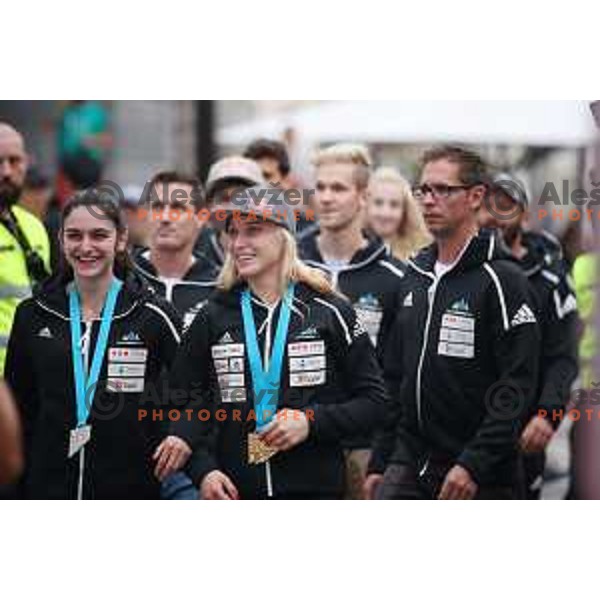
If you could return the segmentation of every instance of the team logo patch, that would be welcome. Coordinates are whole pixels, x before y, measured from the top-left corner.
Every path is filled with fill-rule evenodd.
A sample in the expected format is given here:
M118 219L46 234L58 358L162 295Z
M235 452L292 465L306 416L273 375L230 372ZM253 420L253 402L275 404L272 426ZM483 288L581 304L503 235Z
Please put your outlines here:
M303 340L309 340L317 338L319 334L315 326L310 326L305 329L296 336L296 339Z
M462 297L460 300L454 302L450 307L450 311L460 313L471 313L470 307L468 301Z
M404 299L403 304L404 307L412 307L413 305L413 293L411 292L409 292Z
M131 331L131 332L124 334L121 338L120 342L124 344L139 344L143 343L139 335L135 332Z

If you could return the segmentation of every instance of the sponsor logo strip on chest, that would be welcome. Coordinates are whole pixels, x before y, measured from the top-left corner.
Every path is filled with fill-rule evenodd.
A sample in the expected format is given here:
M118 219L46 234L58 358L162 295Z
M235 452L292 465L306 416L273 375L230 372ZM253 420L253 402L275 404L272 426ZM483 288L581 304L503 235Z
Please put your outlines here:
M288 344L288 356L291 357L318 355L325 355L325 343L321 340L316 341L296 342Z
M145 348L109 348L109 362L135 363L145 363L148 355L148 350Z
M222 344L220 345L216 345L211 348L212 355L213 359L220 359L232 357L244 357L244 344Z

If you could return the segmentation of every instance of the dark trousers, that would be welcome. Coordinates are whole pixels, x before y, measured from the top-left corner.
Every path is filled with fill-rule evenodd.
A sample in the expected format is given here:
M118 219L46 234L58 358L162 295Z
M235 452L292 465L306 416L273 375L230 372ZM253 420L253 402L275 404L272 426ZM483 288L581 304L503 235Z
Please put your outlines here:
M435 500L438 496L446 475L453 465L446 463L434 463L429 464L426 470L418 474L415 469L407 465L393 464L388 467L385 473L383 482L376 493L376 498L380 500ZM484 486L480 487L476 496L475 500L511 500L520 498L518 486L504 485Z
M525 499L530 500L540 500L543 482L543 478L545 467L545 452L522 455L522 459L524 480L524 489Z

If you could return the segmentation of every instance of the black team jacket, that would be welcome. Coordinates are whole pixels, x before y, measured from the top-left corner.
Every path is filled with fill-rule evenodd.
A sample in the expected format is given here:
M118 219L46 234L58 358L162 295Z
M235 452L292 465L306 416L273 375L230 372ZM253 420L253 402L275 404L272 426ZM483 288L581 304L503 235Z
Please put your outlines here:
M411 465L424 478L430 462L462 465L479 485L512 485L514 478L517 444L522 427L534 403L538 382L540 336L535 311L535 302L527 280L517 265L501 252L492 233L483 230L468 245L453 269L438 278L434 273L436 250L433 245L409 262L395 324L387 339L384 354L384 374L394 408L383 433L378 437L369 469L370 473L383 473L389 463Z

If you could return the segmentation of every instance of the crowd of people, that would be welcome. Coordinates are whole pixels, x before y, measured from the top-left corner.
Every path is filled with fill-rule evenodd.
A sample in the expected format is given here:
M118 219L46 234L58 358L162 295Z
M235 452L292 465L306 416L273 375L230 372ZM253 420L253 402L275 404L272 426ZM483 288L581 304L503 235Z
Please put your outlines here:
M472 149L451 145L432 148L424 154L414 186L392 167L375 168L368 150L361 145L338 144L319 150L314 157L314 188L308 196L294 188L286 146L274 140L256 140L240 156L226 156L213 165L205 183L189 172L161 171L143 188L123 189L118 201L91 185L73 186L68 199L48 215L50 181L29 165L23 136L8 124L0 124L0 374L0 483L5 497L89 499L538 499L543 484L546 449L565 415L578 370L579 321L575 292L558 241L529 227L529 196L514 174L497 171Z

